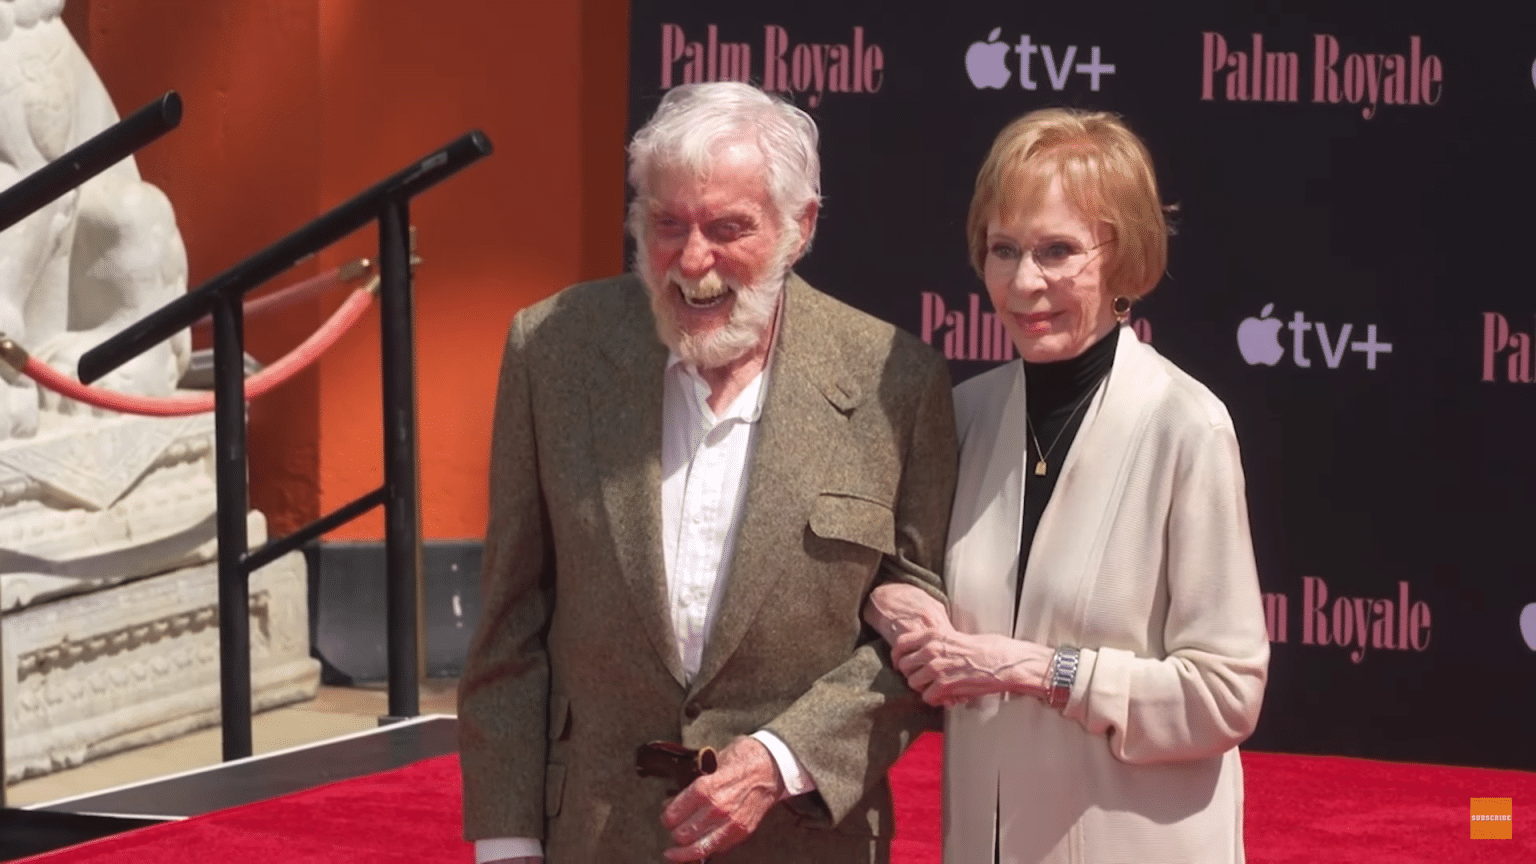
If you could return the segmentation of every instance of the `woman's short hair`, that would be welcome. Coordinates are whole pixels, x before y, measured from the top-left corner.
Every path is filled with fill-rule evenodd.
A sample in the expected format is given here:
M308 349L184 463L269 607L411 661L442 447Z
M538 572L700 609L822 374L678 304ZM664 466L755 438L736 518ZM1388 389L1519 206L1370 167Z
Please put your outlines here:
M636 194L629 208L629 231L638 238L649 203L651 179L657 169L686 168L704 177L709 171L712 153L719 145L746 140L758 145L765 159L767 188L782 225L792 226L807 206L820 202L820 168L817 126L809 115L786 101L747 84L736 82L714 82L677 86L666 93L654 115L636 134L629 145L629 181Z
M1036 205L1056 178L1060 178L1068 202L1089 220L1109 224L1115 239L1105 269L1105 289L1112 294L1140 297L1153 290L1166 269L1168 229L1149 152L1143 142L1116 115L1061 108L1035 110L1012 121L998 134L978 174L967 223L970 258L978 274L983 274L987 250L988 222L996 216Z

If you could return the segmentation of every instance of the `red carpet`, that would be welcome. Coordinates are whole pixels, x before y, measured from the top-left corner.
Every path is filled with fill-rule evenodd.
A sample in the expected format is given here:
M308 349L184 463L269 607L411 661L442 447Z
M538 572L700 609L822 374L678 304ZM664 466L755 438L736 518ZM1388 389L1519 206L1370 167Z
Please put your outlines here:
M1536 773L1371 762L1366 760L1245 753L1247 785L1247 849L1252 864L1296 864L1318 862L1368 862L1372 864L1536 862L1536 831L1529 803L1536 799ZM470 846L458 839L459 793L457 759L451 755L393 771L114 837L26 860L38 864L158 864L207 860L219 864L360 864L376 862L464 864L473 860ZM919 741L893 771L898 823L894 857L897 864L939 864L939 799L941 738L930 734ZM1470 797L1513 798L1513 840L1470 840Z
M1536 862L1536 809L1536 773L1379 762L1356 759L1244 753L1246 800L1245 832L1249 861L1258 864L1311 864L1315 862L1370 862L1374 864L1479 864L1483 862ZM1513 840L1470 840L1471 798L1513 798Z
M332 864L378 862L385 864L473 864L472 847L458 838L460 799L457 756L448 756L418 763L398 770L328 785L283 797L132 832L22 860L50 864L172 864L207 861L211 864Z
M893 864L940 864L942 857L941 831L942 765L942 735L927 732L916 742L893 768L890 775L896 806L896 831L892 851Z

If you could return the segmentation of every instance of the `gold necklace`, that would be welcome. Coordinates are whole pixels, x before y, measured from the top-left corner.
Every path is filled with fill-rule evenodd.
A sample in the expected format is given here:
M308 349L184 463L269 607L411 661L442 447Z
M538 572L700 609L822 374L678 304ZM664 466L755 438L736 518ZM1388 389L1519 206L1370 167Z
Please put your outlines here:
M1095 392L1107 377L1107 371L1078 401L1053 440L1049 449L1045 450L1041 448L1026 406L1026 426L1033 441L1038 460L1034 468L1035 476L1046 476L1048 472L1048 465L1047 460L1049 453L1053 451L1078 411Z

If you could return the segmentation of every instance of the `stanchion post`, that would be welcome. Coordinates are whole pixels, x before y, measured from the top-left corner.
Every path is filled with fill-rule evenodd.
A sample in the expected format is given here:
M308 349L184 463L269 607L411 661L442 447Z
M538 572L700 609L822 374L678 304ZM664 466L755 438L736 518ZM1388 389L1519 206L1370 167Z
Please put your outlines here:
M244 367L242 298L238 292L216 294L211 303L213 338L215 401L215 459L218 543L218 598L222 748L224 761L250 756L253 752L248 576L244 560L248 545L247 526L248 495L246 407L244 397Z
M388 715L379 719L384 724L419 715L420 634L422 551L420 513L414 320L408 202L404 196L387 200L379 214L380 299L385 502L386 605L387 627Z

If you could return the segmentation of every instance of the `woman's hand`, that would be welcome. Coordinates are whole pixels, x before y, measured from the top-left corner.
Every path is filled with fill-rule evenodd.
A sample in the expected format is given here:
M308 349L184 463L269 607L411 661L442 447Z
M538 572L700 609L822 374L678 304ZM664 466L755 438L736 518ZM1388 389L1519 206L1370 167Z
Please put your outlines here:
M952 629L946 607L942 602L916 586L904 583L894 582L880 585L873 589L863 611L863 618L893 647L898 638L904 634L936 629Z
M1047 693L1046 676L1054 651L1036 643L1018 640L998 634L967 634L955 630L946 619L944 627L909 632L899 636L892 648L893 662L928 704L948 707L990 694L1017 693L1039 697Z
M1020 693L1039 697L1047 693L1046 678L1053 651L1043 646L994 634L973 635L960 632L953 627L944 604L923 590L905 583L887 583L874 588L862 617L891 645L892 663L928 704L952 707L984 695L999 693Z

